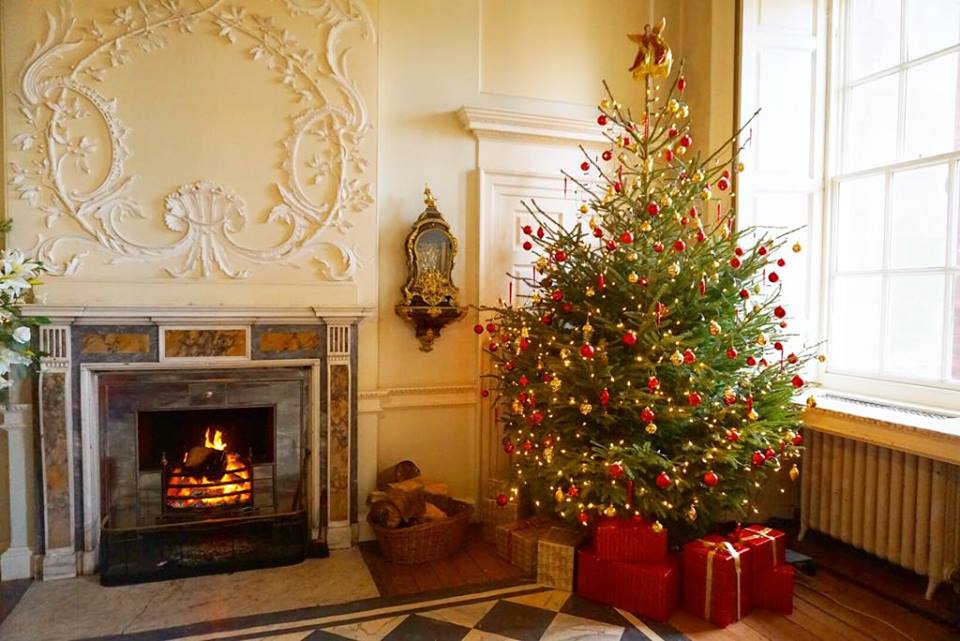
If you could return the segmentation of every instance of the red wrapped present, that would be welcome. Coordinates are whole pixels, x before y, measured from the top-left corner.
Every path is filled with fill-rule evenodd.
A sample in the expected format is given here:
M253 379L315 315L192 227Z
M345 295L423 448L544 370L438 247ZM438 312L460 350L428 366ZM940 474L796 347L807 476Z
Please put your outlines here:
M673 615L679 600L680 564L678 555L669 555L667 561L657 562L610 562L609 580L612 584L611 595L611 602L614 606L660 622L665 622Z
M600 520L595 531L595 545L599 557L604 560L626 562L663 562L667 560L668 533L661 527L659 532L655 531L652 525L639 517L633 518L608 518Z
M610 604L612 584L610 580L610 561L601 560L594 546L577 549L577 560L575 573L576 577L576 593L585 598L605 604Z
M754 591L755 599L753 603L756 607L771 610L778 613L786 615L792 614L795 577L795 569L788 565L779 565L765 574L760 580Z
M744 528L739 529L729 538L752 549L753 581L754 597L759 589L760 581L774 568L785 564L786 539L784 532L760 525L751 525Z
M739 620L748 613L750 604L752 569L751 549L741 544L731 542L717 535L708 535L683 546L683 603L686 610L722 627Z

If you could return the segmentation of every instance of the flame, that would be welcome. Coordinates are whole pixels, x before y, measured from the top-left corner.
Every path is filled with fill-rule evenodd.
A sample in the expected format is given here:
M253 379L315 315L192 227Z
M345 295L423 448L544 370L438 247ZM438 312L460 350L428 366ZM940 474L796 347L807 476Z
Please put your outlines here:
M182 467L174 467L169 473L168 484L182 487L168 487L165 498L166 504L173 508L199 508L230 505L248 505L252 499L252 471L247 462L234 452L227 452L226 463L224 474L218 478L199 477L183 473ZM213 439L210 438L211 428L206 428L204 447L224 451L227 446L221 430L213 428Z

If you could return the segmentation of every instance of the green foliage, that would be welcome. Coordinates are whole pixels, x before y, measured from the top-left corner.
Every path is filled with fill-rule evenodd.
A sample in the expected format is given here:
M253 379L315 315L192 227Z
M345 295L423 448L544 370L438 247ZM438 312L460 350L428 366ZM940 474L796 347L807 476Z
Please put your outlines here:
M700 534L719 521L748 514L757 490L769 473L791 465L788 459L797 456L799 411L792 398L803 383L798 375L812 351L794 347L778 302L780 287L777 259L791 260L782 230L734 229L732 211L723 212L714 194L732 189L739 151L732 140L705 159L689 150L690 121L676 80L666 96L658 96L648 79L646 103L638 120L611 98L600 103L601 125L611 144L609 161L585 154L589 171L568 175L585 197L584 215L573 228L563 229L533 203L528 209L535 222L527 231L535 266L533 276L516 275L521 303L488 309L496 326L486 347L495 369L491 386L497 395L506 451L511 451L517 479L539 503L568 520L585 522L604 514L638 514L661 521L678 538ZM661 488L656 481L662 472L671 480Z

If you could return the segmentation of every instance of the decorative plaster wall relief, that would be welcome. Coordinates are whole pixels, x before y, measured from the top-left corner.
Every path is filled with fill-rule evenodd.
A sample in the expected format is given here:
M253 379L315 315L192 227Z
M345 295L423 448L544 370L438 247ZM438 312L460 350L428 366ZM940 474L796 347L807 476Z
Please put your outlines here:
M47 33L28 59L15 97L26 129L15 131L12 141L18 157L11 165L11 184L19 197L45 216L47 231L40 232L34 252L56 275L74 275L92 251L113 263L129 261L151 262L172 278L248 277L257 264L315 265L323 279L351 281L361 263L356 247L348 244L350 216L372 205L371 185L361 179L368 165L359 148L370 129L366 105L355 81L349 77L346 61L350 48L342 43L345 30L355 27L365 39L374 40L373 24L361 0L284 0L287 13L313 21L323 50L319 55L300 44L295 36L272 19L220 0L143 0L114 9L109 23L77 20L70 0L61 0L59 15L47 14ZM153 215L127 193L136 176L125 171L127 130L119 119L116 100L104 95L97 86L113 69L166 46L169 38L210 33L228 44L244 47L246 56L268 67L298 100L297 112L291 115L279 180L275 184L278 202L264 215L264 223L282 228L282 240L267 248L248 247L235 237L249 223L244 202L232 189L203 180L181 186L165 198L164 225L181 236L167 245L149 245L132 239L124 224ZM102 148L109 152L109 167L101 178L93 179L88 160ZM78 121L91 116L103 122L103 136L79 132ZM306 186L320 187L329 197L313 197ZM77 175L86 176L94 186L76 184Z

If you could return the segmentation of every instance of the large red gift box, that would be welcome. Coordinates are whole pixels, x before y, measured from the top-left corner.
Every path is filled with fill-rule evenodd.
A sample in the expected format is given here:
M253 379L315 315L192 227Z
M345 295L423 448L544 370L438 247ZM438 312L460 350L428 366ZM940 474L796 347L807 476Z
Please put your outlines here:
M626 562L664 562L667 558L668 536L667 530L661 528L659 532L655 531L651 524L639 517L632 518L607 518L600 521L595 530L595 546L599 558L604 560Z
M679 600L680 574L680 564L678 555L669 555L666 561L632 563L610 562L611 604L617 607L660 622L665 622L673 615Z
M610 569L612 562L601 559L593 546L577 550L576 577L576 593L588 599L609 605L611 592Z
M792 614L795 577L795 569L788 565L780 565L773 568L760 578L759 582L754 591L754 606L762 608L786 615Z
M785 564L786 539L783 531L778 530L760 525L751 525L737 530L730 538L752 549L753 580L754 596L759 588L759 581L775 568Z
M708 535L683 546L683 603L686 610L711 622L720 627L724 627L740 619L748 613L750 605L752 570L752 549L739 543L731 542L718 535Z

